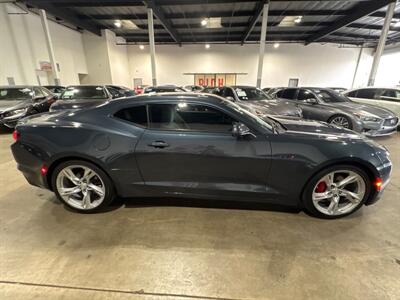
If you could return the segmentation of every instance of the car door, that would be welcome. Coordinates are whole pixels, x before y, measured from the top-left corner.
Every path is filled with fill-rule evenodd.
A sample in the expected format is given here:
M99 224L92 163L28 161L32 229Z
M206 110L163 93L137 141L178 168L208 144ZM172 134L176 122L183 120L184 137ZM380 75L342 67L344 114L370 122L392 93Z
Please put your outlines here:
M394 112L400 117L400 90L392 89L381 89L377 90L380 91L375 95L376 101L376 105L392 110Z
M232 197L243 195L266 195L266 181L271 151L269 143L264 134L257 134L253 137L238 139L231 134L232 123L238 121L228 113L218 108L203 104L196 104L183 102L165 104L148 104L149 126L143 134L135 150L136 159L142 174L145 184L153 188L159 188L164 193L184 193L208 195L226 195Z
M323 106L319 101L313 92L307 89L299 89L296 98L298 104L301 108L303 112L303 117L306 119L317 120L322 121L326 121L325 113L327 108Z
M364 89L360 89L349 92L347 95L351 100L361 103L376 105L377 104L375 98L376 92L377 94L377 89L373 88L366 88Z

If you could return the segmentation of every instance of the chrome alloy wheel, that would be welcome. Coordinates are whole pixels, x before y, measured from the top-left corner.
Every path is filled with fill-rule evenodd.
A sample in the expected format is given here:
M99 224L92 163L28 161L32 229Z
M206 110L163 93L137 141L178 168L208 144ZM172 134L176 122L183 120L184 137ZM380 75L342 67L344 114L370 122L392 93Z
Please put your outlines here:
M331 124L341 127L346 128L350 128L350 126L349 122L346 117L340 116L338 116L334 118L330 121L330 125Z
M87 166L77 165L72 165L66 167L59 172L56 179L56 187L59 194L63 200L71 206L80 210L87 210L96 208L103 202L106 192L104 182L98 174Z
M329 173L320 179L314 187L312 195L313 206L320 212L326 215L332 216L336 216L349 213L355 209L364 198L366 191L366 183L363 177L354 171L346 170L337 170Z

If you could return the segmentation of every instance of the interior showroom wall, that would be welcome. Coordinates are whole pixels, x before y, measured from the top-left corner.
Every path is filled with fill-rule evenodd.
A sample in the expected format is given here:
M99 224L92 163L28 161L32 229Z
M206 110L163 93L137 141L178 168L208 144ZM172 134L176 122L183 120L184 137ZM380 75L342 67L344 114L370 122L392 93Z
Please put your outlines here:
M48 62L49 58L44 33L39 16L31 13L27 13L14 5L0 4L0 35L1 39L0 50L0 85L8 84L7 80L8 76L14 78L16 84L38 84L38 76L42 85L52 83L49 77L51 72L40 71L40 62ZM60 76L63 84L75 84L79 83L79 73L87 73L86 61L82 41L82 34L76 31L50 21L49 26L56 56L56 60L59 65L60 71Z

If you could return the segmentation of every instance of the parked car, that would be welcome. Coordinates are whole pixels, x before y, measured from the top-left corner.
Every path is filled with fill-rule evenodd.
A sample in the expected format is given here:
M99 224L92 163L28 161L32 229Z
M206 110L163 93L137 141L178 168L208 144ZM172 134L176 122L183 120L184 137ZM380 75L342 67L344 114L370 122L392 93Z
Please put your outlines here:
M50 91L53 95L57 96L57 98L61 96L62 92L66 89L65 88L64 86L52 85L48 85L43 87Z
M262 89L265 93L268 93L269 90L271 90L271 87L266 87Z
M343 92L347 91L347 89L342 87L329 87L327 88L335 91L339 93L345 93Z
M62 111L25 119L18 125L14 134L16 141L11 148L19 169L31 184L52 190L65 205L77 210L86 212L100 210L112 202L115 196L126 197L201 197L213 199L259 201L304 208L315 216L326 218L337 218L351 214L362 206L376 202L389 182L392 164L385 148L351 131L319 122L303 120L260 118L232 102L214 95L186 93L157 94L112 101L104 105L70 113Z
M280 90L285 88L283 87L276 87L274 88L270 88L266 94L272 98L276 98L276 93Z
M210 94L214 93L215 90L219 88L216 87L206 86L206 88L205 86L201 92L204 93L212 93Z
M150 93L158 93L177 92L188 92L188 91L180 87L173 85L165 85L161 86L152 86L146 87L143 93L145 94Z
M55 100L55 96L50 91L43 87L39 86L0 86L0 126L5 126L9 128L14 128L19 120L27 116L36 114L48 111L50 106Z
M198 92L202 92L204 88L204 87L196 85L188 85L184 87L187 91Z
M106 88L111 95L113 99L118 98L125 97L129 97L137 95L135 94L137 93L133 90L126 87L114 85L106 85Z
M345 93L344 94L352 100L357 102L375 105L389 109L396 113L399 118L400 116L400 88L380 88L370 87L368 88L364 88L351 90Z
M139 85L134 88L136 94L138 95L143 93L145 88L149 86L147 85Z
M260 116L266 115L273 116L278 116L301 117L302 113L301 109L292 103L284 100L277 99L273 99L266 94L260 89L254 87L248 86L226 86L215 90L214 93L236 103L246 109L247 109Z
M68 86L55 103L50 107L50 111L60 110L65 109L78 109L85 108L102 104L109 101L113 99L111 93L107 90L106 86L96 85L80 85L76 86Z
M301 88L286 88L277 92L277 97L283 98L299 105L303 109L303 118L322 121L359 132L369 136L376 136L387 135L395 133L400 119L391 111L387 109L371 105L357 103L351 100L347 97L330 89L308 87Z

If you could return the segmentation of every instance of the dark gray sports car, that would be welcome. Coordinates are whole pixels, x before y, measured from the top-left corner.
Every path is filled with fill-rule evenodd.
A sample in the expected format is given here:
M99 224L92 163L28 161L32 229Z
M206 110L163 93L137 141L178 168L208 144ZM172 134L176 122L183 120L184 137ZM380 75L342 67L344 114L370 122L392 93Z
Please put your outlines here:
M31 184L54 191L59 199L68 206L80 211L96 211L109 204L115 196L126 197L164 196L259 201L304 208L317 217L336 218L351 214L362 206L375 203L389 181L392 166L385 148L351 131L315 121L284 119L260 118L237 105L220 97L207 94L173 93L137 96L129 99L113 101L97 107L73 111L59 111L25 119L18 125L14 135L16 141L11 147L19 169Z
M379 136L392 134L396 132L399 120L395 113L387 109L376 106L354 102L347 97L331 89L319 88L285 88L275 93L277 97L286 99L300 106L303 111L303 117L307 119L317 120L326 122L362 133L368 136Z

